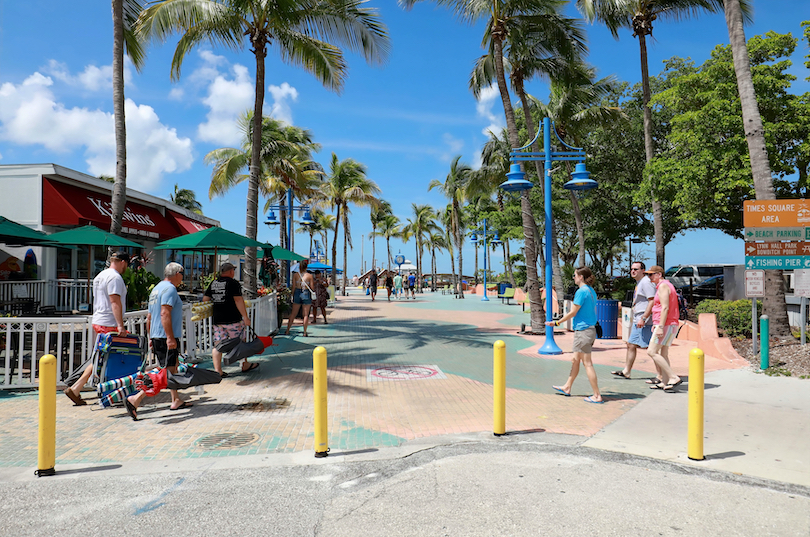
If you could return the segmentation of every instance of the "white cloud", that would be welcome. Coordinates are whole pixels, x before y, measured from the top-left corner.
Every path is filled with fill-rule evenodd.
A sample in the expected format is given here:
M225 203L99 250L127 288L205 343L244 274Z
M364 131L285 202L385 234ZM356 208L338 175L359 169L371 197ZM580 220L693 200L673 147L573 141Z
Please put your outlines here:
M274 118L285 122L290 125L293 125L292 112L288 101L297 102L298 94L297 90L286 82L278 86L270 85L268 89L274 101L270 108L270 115Z
M215 55L209 51L203 50L200 55L204 62L203 66L195 70L190 78L193 83L207 85L207 95L202 101L209 109L205 122L199 125L197 133L200 140L220 145L236 146L240 144L243 134L239 129L236 121L240 114L254 107L254 83L245 66L236 64L229 68L229 78L221 73L217 66L228 64L224 57Z
M169 96L168 96L170 100L175 100L179 101L182 100L185 94L184 90L181 88L172 88L169 93Z
M20 85L5 83L0 86L0 139L20 145L39 145L58 153L64 153L83 150L91 174L115 175L115 142L113 114L102 110L75 107L69 108L59 101L54 92L54 80L37 72L30 76ZM192 163L192 145L190 139L178 137L176 131L162 124L152 108L127 100L125 106L127 121L127 145L128 185L140 190L152 191L158 187L164 174L189 169ZM66 82L81 80L81 75L75 78L66 70L61 70L58 80ZM83 83L90 83L94 76L90 75ZM95 72L86 68L83 74Z
M439 157L443 162L451 162L462 150L464 146L464 142L454 137L448 133L443 133L443 141L447 146L447 151L442 152Z
M481 131L485 136L489 137L489 131L499 133L504 126L504 119L493 113L492 109L497 98L500 98L500 93L496 85L494 84L481 90L476 109L478 116L484 118L491 123Z
M72 86L77 86L89 91L109 91L112 87L112 65L107 65L99 67L92 65L86 66L83 72L76 75L71 74L66 64L52 59L48 63L42 70L45 74L49 75L58 80ZM124 70L124 78L125 86L132 86L131 73L131 61L125 57Z

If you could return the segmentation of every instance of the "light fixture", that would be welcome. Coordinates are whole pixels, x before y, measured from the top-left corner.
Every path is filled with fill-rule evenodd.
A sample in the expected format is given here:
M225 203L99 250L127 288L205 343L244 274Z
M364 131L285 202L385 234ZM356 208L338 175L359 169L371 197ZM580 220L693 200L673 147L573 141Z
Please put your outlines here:
M275 211L271 210L265 223L267 225L276 225L280 224L280 222L276 216Z
M510 168L510 172L506 174L508 180L500 185L501 189L508 192L519 192L530 189L534 186L531 182L525 179L525 173L520 168L520 164L511 164Z
M597 182L589 178L590 174L586 169L585 163L576 163L575 171L571 173L572 179L566 183L565 182L564 188L577 191L588 190L593 189L598 187Z

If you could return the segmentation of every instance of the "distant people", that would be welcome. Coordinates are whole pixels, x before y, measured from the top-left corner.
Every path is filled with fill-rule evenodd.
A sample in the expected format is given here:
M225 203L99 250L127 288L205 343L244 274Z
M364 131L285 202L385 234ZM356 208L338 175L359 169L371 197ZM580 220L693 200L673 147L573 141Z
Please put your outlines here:
M293 322L301 308L303 311L303 337L308 337L307 328L308 328L310 308L312 304L312 293L314 282L312 274L307 272L308 260L300 261L298 270L294 272L292 280L293 298L292 310L288 319L287 328L285 334L289 335Z
M242 293L241 284L234 279L235 271L235 266L228 262L224 262L219 269L220 276L210 284L204 295L203 302L213 302L214 347L212 353L214 369L224 378L229 374L222 371L222 354L217 348L218 344L229 339L242 338L246 327L250 325ZM247 372L259 367L259 363L249 363L246 358L242 363L242 372Z
M115 252L109 257L110 267L99 273L93 280L93 313L91 323L96 334L104 334L114 332L123 335L127 333L124 327L123 317L126 307L127 288L121 275L127 268L130 258L125 252ZM81 390L90 379L94 372L93 363L88 363L80 378L71 386L62 391L77 407L88 404L80 397Z
M660 383L651 385L650 389L661 389L668 392L674 392L676 387L682 383L682 379L674 373L670 365L668 354L669 346L673 343L679 328L679 313L676 289L673 284L663 277L664 269L660 266L655 265L646 271L651 281L656 287L652 316L654 328L652 336L647 352L655 363L660 373Z
M402 292L402 288L403 278L399 273L394 276L393 280L395 295L398 300L401 298Z
M389 302L391 300L391 296L393 289L393 277L392 277L390 272L387 272L386 275L385 282L385 286L387 290L387 298Z
M161 367L176 375L179 358L179 351L177 338L182 335L183 321L182 302L177 292L177 287L182 283L184 270L182 265L172 262L167 265L164 270L164 280L156 285L149 296L147 317L146 321L152 349ZM146 392L141 391L136 394L128 397L124 400L128 414L137 421L137 410L146 396ZM180 398L177 390L170 390L172 400L170 410L176 410L192 407L191 403L184 401Z
M631 276L637 282L634 293L632 305L633 317L630 336L627 342L626 361L625 369L612 371L611 374L630 380L630 374L636 358L638 348L647 349L652 335L652 311L656 288L644 272L646 265L642 262L638 261L631 264ZM658 376L660 381L660 371Z
M371 273L369 277L369 287L372 301L374 301L377 293L378 277L376 269L372 269Z
M566 396L570 396L571 389L580 369L580 362L582 362L593 391L592 395L584 399L585 402L599 404L604 403L598 386L596 373L591 358L593 344L596 338L596 331L595 326L597 321L596 308L597 295L592 287L594 279L592 272L588 267L580 267L575 270L574 281L578 288L574 297L573 306L571 311L556 321L549 321L544 324L548 326L558 326L573 317L574 338L572 366L568 379L563 386L551 386L554 390Z
M357 287L359 284L359 279L357 275L355 274L352 279L352 283L353 287Z
M407 280L408 284L408 289L410 292L411 296L415 301L415 295L416 277L414 273L409 273Z
M326 315L326 311L328 300L328 288L325 279L325 274L322 274L320 270L316 270L314 274L314 289L317 297L313 300L312 315L312 323L315 324L317 320L318 309L322 312L324 324L328 324Z

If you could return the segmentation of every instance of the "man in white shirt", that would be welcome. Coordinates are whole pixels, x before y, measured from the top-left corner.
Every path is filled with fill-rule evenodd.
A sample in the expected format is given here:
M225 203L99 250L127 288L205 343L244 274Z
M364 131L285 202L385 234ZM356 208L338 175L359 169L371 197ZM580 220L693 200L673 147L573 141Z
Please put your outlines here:
M630 380L630 375L636 356L638 348L648 349L652 334L652 310L656 287L645 273L645 263L638 261L631 263L631 277L635 279L637 283L634 293L632 306L633 314L631 333L627 342L626 365L623 370L612 371L611 374Z
M95 332L101 334L116 332L122 335L126 333L122 317L126 307L126 286L121 275L126 270L130 259L129 255L123 252L117 252L112 254L109 261L111 266L100 273L93 279L93 308L92 325ZM90 363L76 383L64 390L64 394L72 400L75 406L87 405L80 395L81 390L88 381L93 373L92 363Z

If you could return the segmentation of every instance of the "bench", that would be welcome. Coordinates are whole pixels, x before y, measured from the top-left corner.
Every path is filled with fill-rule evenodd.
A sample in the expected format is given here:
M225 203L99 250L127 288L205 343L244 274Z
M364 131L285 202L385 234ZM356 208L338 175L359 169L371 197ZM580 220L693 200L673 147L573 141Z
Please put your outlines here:
M498 296L502 301L506 300L506 304L508 305L510 304L510 300L514 298L515 294L515 289L510 287L511 288L506 288L503 293L498 295Z

